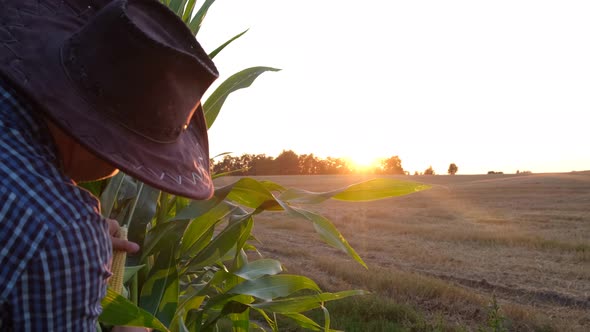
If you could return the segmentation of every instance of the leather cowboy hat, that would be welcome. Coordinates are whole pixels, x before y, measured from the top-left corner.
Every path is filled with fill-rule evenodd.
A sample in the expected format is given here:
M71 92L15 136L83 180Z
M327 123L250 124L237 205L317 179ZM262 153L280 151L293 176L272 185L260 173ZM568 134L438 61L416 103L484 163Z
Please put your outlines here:
M206 199L212 195L213 187L209 171L207 128L200 102L205 91L218 76L215 66L183 22L169 9L155 0L0 0L0 73L39 110L85 147L124 172L164 191L195 199Z

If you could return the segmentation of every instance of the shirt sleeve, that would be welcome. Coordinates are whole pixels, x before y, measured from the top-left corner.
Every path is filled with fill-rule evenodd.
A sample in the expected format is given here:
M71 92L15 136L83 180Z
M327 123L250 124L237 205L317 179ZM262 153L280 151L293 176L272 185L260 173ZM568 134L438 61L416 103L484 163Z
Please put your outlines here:
M9 306L12 331L96 331L96 321L101 312L101 301L106 293L106 283L110 274L111 244L105 220L95 215L91 220L72 223L72 227L57 232L30 262L18 281L9 297Z

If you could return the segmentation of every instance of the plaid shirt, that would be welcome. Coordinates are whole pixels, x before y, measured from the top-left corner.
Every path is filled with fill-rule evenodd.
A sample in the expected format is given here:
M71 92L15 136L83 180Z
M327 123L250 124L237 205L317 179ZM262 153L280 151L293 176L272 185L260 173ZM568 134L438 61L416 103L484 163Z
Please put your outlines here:
M106 279L110 276L109 263L111 256L111 244L106 222L99 214L99 201L88 192L80 188L60 171L56 148L44 122L32 116L31 106L0 79L0 331L95 331L97 318L101 311L100 303L106 292Z

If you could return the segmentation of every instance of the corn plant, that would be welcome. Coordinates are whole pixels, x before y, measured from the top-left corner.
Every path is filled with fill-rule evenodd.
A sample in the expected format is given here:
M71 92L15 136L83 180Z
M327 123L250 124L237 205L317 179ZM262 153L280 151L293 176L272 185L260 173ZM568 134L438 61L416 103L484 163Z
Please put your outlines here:
M138 255L127 257L121 295L110 286L103 302L103 312L99 320L105 328L115 325L143 326L162 331L214 331L231 326L232 331L268 330L279 331L278 317L290 318L303 328L318 331L330 331L330 314L324 306L326 302L364 294L360 289L333 293L323 292L314 281L304 276L285 274L279 261L262 257L255 247L256 240L251 233L255 218L260 213L277 213L277 222L289 222L279 217L285 214L310 222L325 243L346 253L362 266L367 266L329 219L309 209L312 204L319 204L329 199L349 201L363 201L403 195L426 189L425 185L389 179L376 179L328 192L319 193L284 187L277 183L249 178L240 178L230 185L215 188L214 196L209 200L193 201L159 191L120 172L108 181L86 186L100 197L103 215L122 221L127 230L129 240L139 243L142 249ZM230 77L217 88L203 105L209 127L213 124L227 96L237 89L248 87L261 73L277 70L269 67L254 67L242 71ZM206 0L195 14L195 0L164 0L163 2L181 17L196 35L207 11L214 1ZM320 323L308 318L304 313L318 308L324 311L324 321ZM212 58L242 34L241 32L211 53ZM255 314L258 320L250 319Z

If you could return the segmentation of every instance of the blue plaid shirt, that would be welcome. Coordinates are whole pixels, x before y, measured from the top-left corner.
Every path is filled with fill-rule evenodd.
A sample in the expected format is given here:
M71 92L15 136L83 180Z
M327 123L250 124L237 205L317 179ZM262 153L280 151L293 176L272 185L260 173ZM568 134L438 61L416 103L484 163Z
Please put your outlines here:
M100 302L106 291L106 281L110 274L111 244L106 222L99 213L99 201L88 192L80 188L69 178L61 172L56 148L44 122L34 117L32 107L0 79L0 331L95 331L97 318L101 311Z

